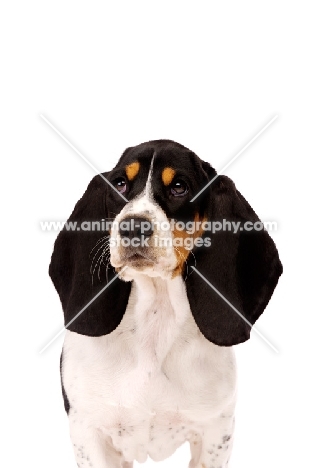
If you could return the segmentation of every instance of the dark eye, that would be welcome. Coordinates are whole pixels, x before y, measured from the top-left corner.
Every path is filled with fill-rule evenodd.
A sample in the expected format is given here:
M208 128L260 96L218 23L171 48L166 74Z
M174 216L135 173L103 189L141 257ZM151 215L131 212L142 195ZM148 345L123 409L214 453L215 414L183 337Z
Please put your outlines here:
M127 189L127 183L125 178L121 177L119 177L114 181L114 185L117 190L121 193L125 193Z
M188 192L189 188L186 182L177 179L177 180L172 183L170 187L171 194L176 197L180 197L186 195Z

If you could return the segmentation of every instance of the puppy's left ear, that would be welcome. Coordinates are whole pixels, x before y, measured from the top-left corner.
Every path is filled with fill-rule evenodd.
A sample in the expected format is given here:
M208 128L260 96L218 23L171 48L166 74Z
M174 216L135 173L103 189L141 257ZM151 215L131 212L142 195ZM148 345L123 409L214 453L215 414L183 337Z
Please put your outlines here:
M200 247L193 251L197 263L191 263L217 290L226 299L245 317L245 321L194 271L186 280L187 295L194 318L202 334L209 340L217 345L230 346L246 341L250 336L251 327L247 322L254 324L267 305L271 297L282 271L282 267L275 244L265 229L245 231L245 223L249 220L252 224L261 221L243 196L237 191L233 182L227 176L218 176L200 197L200 206L207 216L208 221L227 221L240 223L239 230L236 234L231 230L221 231L214 234L208 232L204 234L212 239L210 247ZM203 163L203 167L210 181L216 173L207 163Z
M101 261L109 258L108 244L109 238L109 232L95 231L90 230L93 221L101 224L101 219L107 219L108 215L106 205L107 191L111 190L100 176L96 176L92 180L83 196L77 203L67 223L76 224L76 230L68 230L65 226L56 239L49 269L49 274L60 297L64 313L64 320L66 328L79 334L91 336L100 336L110 333L119 325L125 312L131 288L131 283L127 283L117 278L109 285L107 284L115 277L116 273L109 262L104 265L103 272L99 275L98 269ZM84 308L83 312L75 318ZM108 177L108 172L103 175ZM102 252L103 257L99 258Z

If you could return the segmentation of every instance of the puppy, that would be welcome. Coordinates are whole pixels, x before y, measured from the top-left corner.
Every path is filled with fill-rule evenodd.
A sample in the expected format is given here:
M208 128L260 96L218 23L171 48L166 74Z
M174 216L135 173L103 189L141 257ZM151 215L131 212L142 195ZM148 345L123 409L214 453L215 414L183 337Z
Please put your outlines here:
M167 459L184 441L189 441L191 452L190 468L223 468L228 465L233 441L236 388L235 360L232 346L248 340L252 326L267 306L282 270L275 244L265 230L248 229L260 220L229 178L217 175L214 169L184 146L169 140L156 140L126 149L113 171L94 177L68 220L76 225L75 231L64 228L56 240L49 272L61 300L64 313L66 332L61 361L62 388L76 461L79 467L108 468L130 468L135 460L141 463L149 456L156 461ZM227 229L214 232L210 225L225 222ZM228 228L228 222L241 227L235 232ZM210 181L208 186L195 200L191 201Z

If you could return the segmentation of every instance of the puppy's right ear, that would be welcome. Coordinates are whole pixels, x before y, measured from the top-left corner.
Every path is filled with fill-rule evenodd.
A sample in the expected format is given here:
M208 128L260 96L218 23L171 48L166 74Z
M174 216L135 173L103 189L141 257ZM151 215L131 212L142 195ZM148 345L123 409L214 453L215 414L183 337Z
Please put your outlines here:
M92 275L90 254L95 255L97 250L104 249L109 245L109 232L89 230L92 221L100 222L108 217L106 202L107 191L111 189L99 175L92 179L85 193L77 203L67 223L77 224L74 230L70 230L65 226L56 239L49 269L49 274L60 297L64 313L65 326L69 330L83 335L94 336L101 336L112 332L120 323L126 309L131 288L131 283L127 283L117 278L108 287L107 285L114 277L116 273L108 260L105 265L106 269L102 275ZM85 310L75 319L73 318L86 306ZM90 304L91 300L101 291L100 295ZM109 251L107 256L103 256L102 260L109 257ZM106 178L108 173L103 174Z

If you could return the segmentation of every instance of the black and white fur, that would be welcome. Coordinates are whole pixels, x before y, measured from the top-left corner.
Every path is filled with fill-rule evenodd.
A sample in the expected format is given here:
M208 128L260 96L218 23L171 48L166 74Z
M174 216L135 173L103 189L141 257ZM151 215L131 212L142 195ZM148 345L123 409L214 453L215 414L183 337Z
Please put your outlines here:
M102 252L98 266L105 259L106 274L94 269L94 257L88 257L94 246L109 248L97 233L71 233L63 231L56 241L49 272L62 300L66 325L116 273L121 271L121 280L117 279L67 329L63 348L61 369L64 399L69 418L70 430L76 461L79 467L108 468L131 468L135 460L141 463L149 456L157 462L166 459L184 442L189 441L192 455L189 468L225 468L228 464L232 448L236 394L236 366L232 346L249 338L249 326L239 317L189 269L193 263L253 324L267 305L282 269L274 244L266 232L252 234L248 237L221 234L214 239L210 249L202 248L183 259L181 273L175 274L181 261L180 253L173 248L159 249L153 246L143 252L139 259L116 246ZM143 144L126 151L113 171L105 174L112 183L122 177L126 179L125 167L138 160L140 169L134 180L127 180L127 204L97 176L93 180L71 216L71 220L94 220L112 216L117 222L132 217L161 221L172 219L193 219L195 215L214 220L224 217L242 220L258 220L256 215L228 178L220 176L201 198L190 207L189 199L214 176L215 171L186 148L171 141L160 140ZM188 185L187 199L174 201L160 179L164 167L175 168L180 181L183 173ZM114 227L106 238L117 240L121 233Z

